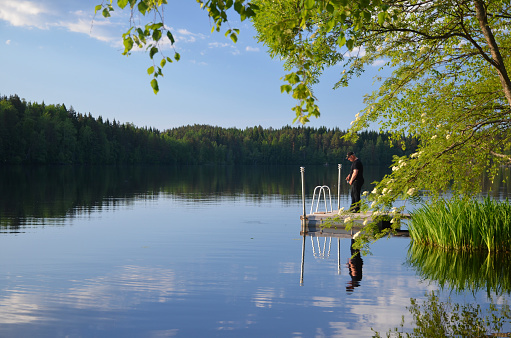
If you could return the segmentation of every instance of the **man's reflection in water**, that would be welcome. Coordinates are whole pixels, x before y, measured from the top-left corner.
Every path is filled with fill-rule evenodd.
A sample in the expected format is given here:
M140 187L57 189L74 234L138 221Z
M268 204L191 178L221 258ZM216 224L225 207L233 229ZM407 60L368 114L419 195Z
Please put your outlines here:
M359 249L354 249L353 246L355 240L351 238L351 247L350 245L351 256L349 260L347 265L351 279L347 284L346 289L347 292L353 292L355 287L359 286L362 279L362 269L363 261L361 257Z

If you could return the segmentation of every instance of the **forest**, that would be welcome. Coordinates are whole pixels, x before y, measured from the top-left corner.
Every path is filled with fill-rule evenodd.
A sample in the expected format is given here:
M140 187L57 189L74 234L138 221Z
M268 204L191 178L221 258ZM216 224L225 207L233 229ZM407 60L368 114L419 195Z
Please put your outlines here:
M173 128L161 131L154 128L138 127L130 123L121 123L115 120L111 121L76 112L72 107L68 108L63 104L51 104L27 102L16 95L0 97L0 164L251 164L299 164L331 164L342 163L348 151L353 151L367 164L391 165L392 157L413 153L417 147L417 139L404 136L398 141L391 140L390 133L367 131L360 132L356 144L345 140L341 137L347 133L336 128L316 128L300 126L295 127L287 126L278 129L256 126L243 129L203 125L192 125Z

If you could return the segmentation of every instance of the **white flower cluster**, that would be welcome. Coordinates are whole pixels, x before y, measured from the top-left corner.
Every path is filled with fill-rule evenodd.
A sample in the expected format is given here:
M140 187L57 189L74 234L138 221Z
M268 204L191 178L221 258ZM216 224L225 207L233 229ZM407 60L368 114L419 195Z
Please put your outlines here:
M382 192L382 196L388 194L386 193L390 194L392 191L392 189L386 188L384 188Z
M410 155L410 158L417 158L422 155L423 151L422 150L418 152L416 152Z
M398 165L399 166L394 166L392 167L392 171L394 171L398 170L407 165L407 163L402 159L400 159Z
M353 121L351 121L350 125L353 125L354 123L359 121L360 119L360 113L358 113L354 116L357 118Z

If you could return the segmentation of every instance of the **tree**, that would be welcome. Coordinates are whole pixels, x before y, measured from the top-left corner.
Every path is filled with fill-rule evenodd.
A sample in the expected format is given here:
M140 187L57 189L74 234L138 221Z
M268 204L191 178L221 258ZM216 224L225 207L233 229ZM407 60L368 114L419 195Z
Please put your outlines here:
M231 8L244 19L250 16L258 33L258 39L268 47L270 56L285 59L285 68L289 73L283 77L287 83L280 90L291 94L299 101L294 109L296 116L295 120L305 124L311 116L320 116L312 90L325 68L337 64L342 64L344 69L335 88L347 86L351 78L360 74L369 66L383 61L392 74L386 78L381 78L381 88L366 97L367 108L355 116L348 138L356 139L358 133L372 122L380 122L382 130L391 131L393 138L416 137L420 144L419 150L409 156L395 157L392 174L382 180L374 192L375 206L388 207L396 198L413 196L421 188L437 194L453 184L457 192L466 193L478 190L478 185L473 183L485 172L494 176L501 164L510 163L511 82L508 71L510 66L511 38L509 31L511 20L511 5L509 0L404 0L282 0L278 1L260 0L198 1L215 23L213 30L219 31L222 24L227 23L227 12ZM167 0L117 0L119 7L124 8L129 4L132 12L155 13L160 20L138 28L133 20L129 29L123 37L127 54L135 45L148 48L151 60L159 50L158 46L164 31L172 44L172 36L163 23L161 13ZM111 0L109 4L97 7L106 17L113 8ZM226 34L236 41L238 30L229 29ZM164 64L151 70L155 81Z
M477 191L480 185L474 184L484 171L495 176L500 165L510 163L511 83L507 70L510 66L511 38L507 31L511 20L511 9L509 1L480 0L460 1L354 1L305 1L303 5L295 1L279 2L255 0L263 16L256 15L254 19L259 39L269 47L270 54L284 58L289 69L297 69L287 76L302 80L308 88L318 81L322 69L333 61L343 63L345 69L336 87L348 85L350 78L363 72L366 67L383 60L392 71L392 75L382 80L380 89L365 97L367 108L356 116L348 137L356 139L358 132L368 127L370 122L380 122L382 130L389 130L396 140L404 135L418 137L420 144L419 152L395 159L393 173L384 179L375 190L376 205L387 206L398 197L410 197L420 188L437 193L453 185L457 192L465 193Z

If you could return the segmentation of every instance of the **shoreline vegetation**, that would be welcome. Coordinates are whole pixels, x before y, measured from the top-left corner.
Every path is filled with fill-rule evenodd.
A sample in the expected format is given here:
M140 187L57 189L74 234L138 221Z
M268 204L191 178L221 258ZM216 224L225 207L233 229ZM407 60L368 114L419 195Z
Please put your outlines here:
M511 246L511 205L507 199L503 201L497 201L488 197L481 201L455 196L448 200L444 199L439 199L425 205L413 212L409 227L409 232L414 245L427 246L432 246L440 249L462 251L479 251L491 253L498 252L510 252Z
M348 151L354 151L368 165L390 165L394 156L402 156L416 152L418 139L404 136L398 141L391 140L391 134L372 131L361 132L356 143L341 138L347 133L336 128L319 128L286 126L279 129L265 128L258 126L241 129L203 125L183 126L162 131L148 127L139 128L132 124L95 118L90 114L81 114L61 104L32 103L13 95L0 97L0 164L184 164L289 164L310 165L340 162Z

